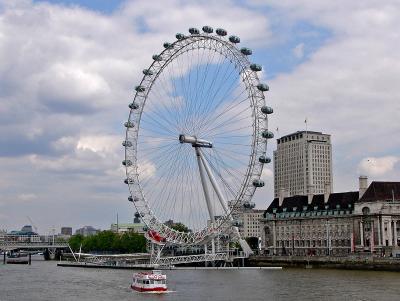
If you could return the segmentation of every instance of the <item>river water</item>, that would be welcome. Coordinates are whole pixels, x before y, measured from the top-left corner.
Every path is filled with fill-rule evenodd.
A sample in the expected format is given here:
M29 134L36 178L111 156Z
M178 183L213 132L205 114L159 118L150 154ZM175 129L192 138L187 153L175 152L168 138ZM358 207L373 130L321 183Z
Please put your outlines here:
M117 301L126 300L145 301L193 300L325 300L400 300L400 273L390 272L357 271L305 269L261 270L175 270L165 271L168 277L170 293L161 295L137 293L130 289L130 282L133 271L126 270L89 269L65 267L57 267L56 262L33 261L31 266L21 265L0 265L0 301L47 300L110 300Z

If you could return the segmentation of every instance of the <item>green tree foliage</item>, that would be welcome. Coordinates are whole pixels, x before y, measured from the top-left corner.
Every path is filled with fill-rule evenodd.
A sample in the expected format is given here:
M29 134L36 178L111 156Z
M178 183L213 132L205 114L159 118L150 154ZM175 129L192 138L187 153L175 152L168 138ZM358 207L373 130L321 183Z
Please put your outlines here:
M122 253L129 253L146 252L146 240L144 236L133 232L127 232L123 234L118 234L108 230L100 232L95 235L84 237L78 234L73 236L69 239L69 243L71 247L74 251L79 251L80 246L82 245L82 252L99 252Z
M178 222L179 223L175 223L171 225L171 228L181 232L190 232L190 230L187 226L182 223Z

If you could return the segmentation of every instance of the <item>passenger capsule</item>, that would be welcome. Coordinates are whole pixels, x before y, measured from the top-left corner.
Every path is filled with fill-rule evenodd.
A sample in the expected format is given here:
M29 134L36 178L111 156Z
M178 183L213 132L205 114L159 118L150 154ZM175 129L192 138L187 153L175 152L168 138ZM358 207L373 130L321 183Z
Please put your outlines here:
M199 30L196 28L190 28L189 31L189 33L193 35L198 34L199 34Z
M141 217L141 214L138 212L137 212L133 215L137 218Z
M143 231L146 232L150 229L146 226L144 228L143 226Z
M262 137L268 139L270 139L274 137L274 134L270 131L266 130L262 132Z
M163 45L163 46L165 49L169 49L173 48L173 45L171 43L165 42Z
M162 61L162 59L161 55L158 55L156 54L152 56L153 60L158 61Z
M232 221L232 226L236 227L240 227L243 226L243 222L239 219L236 219Z
M240 43L240 38L236 36L233 35L229 37L229 40L230 42L235 44Z
M263 106L262 108L261 106L261 112L265 114L271 114L273 113L273 109L271 107L267 106Z
M247 209L251 209L255 208L255 203L253 202L244 202L243 205L244 208Z
M265 84L258 84L257 87L258 90L265 92L265 91L269 91L269 86Z
M140 86L136 86L135 89L137 92L144 92L145 91L145 87L138 85Z
M125 184L133 184L134 182L135 181L131 178L126 178L124 181Z
M122 142L122 145L125 147L132 147L132 142L127 140L126 140Z
M133 102L129 104L129 108L133 110L135 110L139 108L139 105L137 103Z
M148 76L152 76L154 74L153 71L152 71L149 69L145 69L142 71L144 75Z
M262 66L258 64L251 64L250 67L251 70L257 72L262 71Z
M132 161L130 160L123 160L122 163L124 166L132 166Z
M134 126L134 124L130 121L128 121L124 123L124 126L127 128L133 128Z
M139 198L135 196L133 199L132 196L129 196L128 199L128 201L133 202L138 202L139 200Z
M267 157L262 155L262 156L259 157L259 162L262 163L269 163L271 162L271 158Z
M203 26L203 29L202 27L203 32L208 33L212 33L213 32L213 28L209 26Z
M220 28L216 29L216 31L217 35L221 36L225 36L227 35L227 31L225 29Z
M178 40L183 40L185 37L185 35L181 33L178 33L177 32L176 37Z
M240 52L245 55L250 55L252 54L252 50L248 48L244 47L240 49Z
M256 180L253 180L253 186L258 187L263 187L265 185L264 181L258 179L254 179Z

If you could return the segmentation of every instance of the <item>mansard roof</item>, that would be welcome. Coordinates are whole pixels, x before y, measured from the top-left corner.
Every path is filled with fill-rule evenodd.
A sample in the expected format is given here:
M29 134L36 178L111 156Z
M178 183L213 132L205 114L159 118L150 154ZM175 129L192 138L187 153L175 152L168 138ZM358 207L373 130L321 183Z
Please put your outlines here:
M380 201L384 200L385 201L394 199L396 200L400 200L400 182L387 182L373 181L363 195L359 201L360 202L367 202Z
M353 208L354 203L358 200L359 195L358 191L355 192L331 193L326 204L324 202L324 194L313 195L312 201L310 205L308 203L308 196L304 195L298 195L284 198L281 206L279 206L279 198L275 198L269 206L266 211L268 213L273 213L275 208L277 213L282 212L284 207L287 212L291 212L295 211L297 212L317 210L331 210L338 209L338 204L340 209L346 209Z

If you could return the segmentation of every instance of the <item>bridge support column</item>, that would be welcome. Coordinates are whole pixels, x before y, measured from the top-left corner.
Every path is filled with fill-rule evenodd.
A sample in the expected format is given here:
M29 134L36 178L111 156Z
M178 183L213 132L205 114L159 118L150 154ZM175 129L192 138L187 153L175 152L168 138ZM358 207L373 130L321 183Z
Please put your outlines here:
M31 265L31 253L29 253L28 258L28 264Z
M6 264L6 251L4 251L3 258L3 264Z

